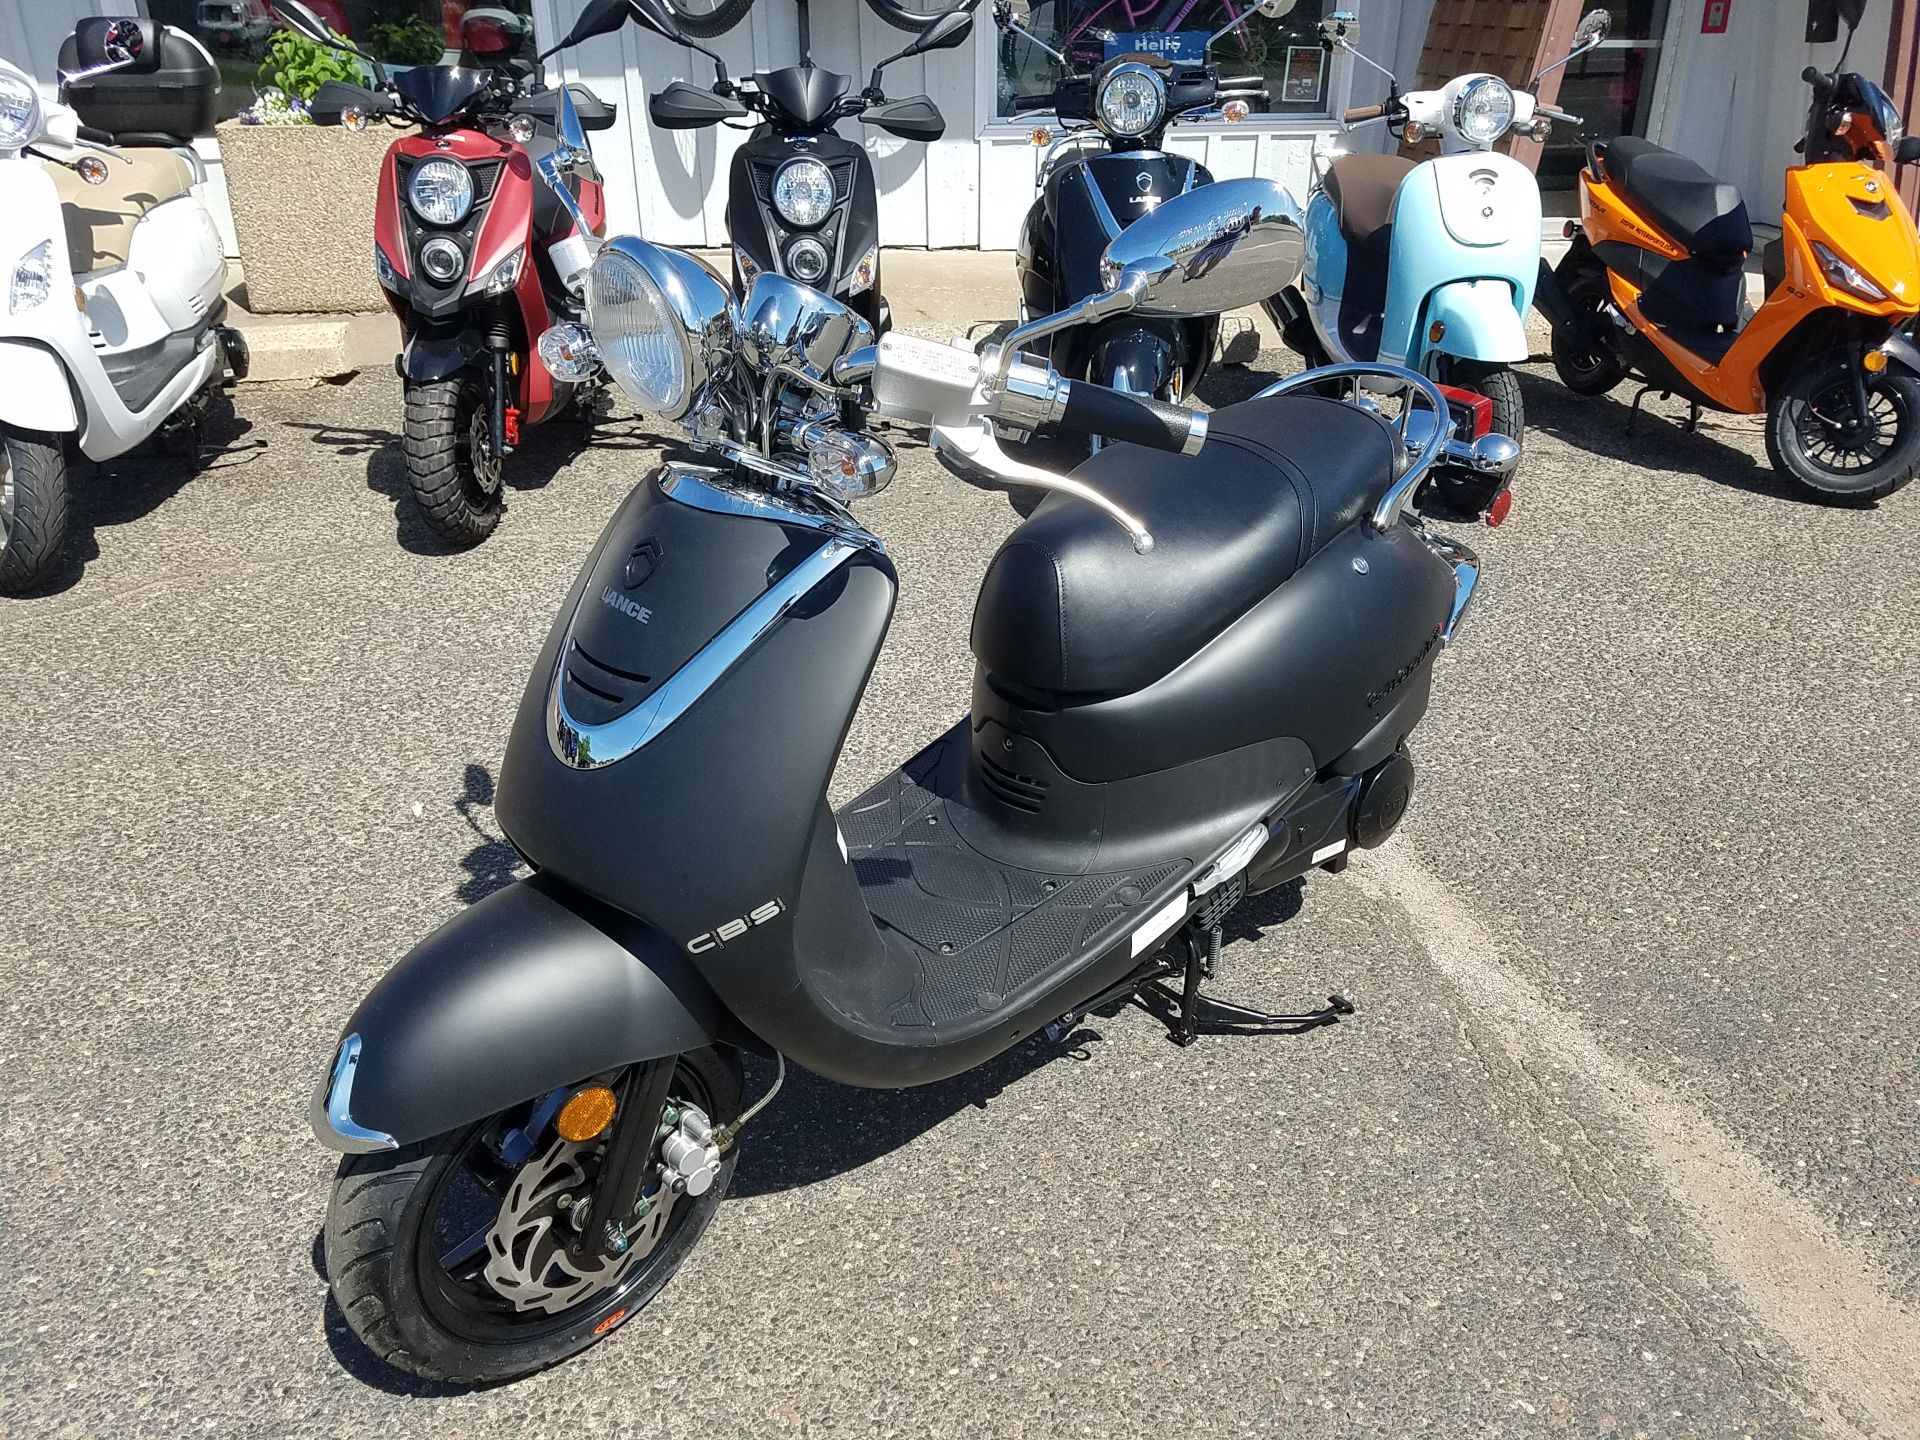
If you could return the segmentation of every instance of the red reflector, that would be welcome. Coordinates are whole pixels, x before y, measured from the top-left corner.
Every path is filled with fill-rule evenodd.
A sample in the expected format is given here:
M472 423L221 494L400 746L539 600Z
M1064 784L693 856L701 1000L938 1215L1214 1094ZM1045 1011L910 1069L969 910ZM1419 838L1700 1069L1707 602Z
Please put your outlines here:
M1503 489L1494 499L1485 515L1485 523L1491 528L1500 526L1508 516L1512 506L1513 497L1510 489Z
M1570 240L1578 233L1578 224L1574 221L1570 219L1563 223L1563 237Z
M520 444L520 425L521 413L517 408L509 407L505 412L504 440L507 445L514 446Z

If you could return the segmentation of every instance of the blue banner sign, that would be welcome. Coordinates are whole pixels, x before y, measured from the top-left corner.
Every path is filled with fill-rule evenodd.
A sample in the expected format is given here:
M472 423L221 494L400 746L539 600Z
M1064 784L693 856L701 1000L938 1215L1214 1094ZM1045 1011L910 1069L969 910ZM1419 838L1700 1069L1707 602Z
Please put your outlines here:
M1206 31L1177 31L1169 32L1150 31L1116 33L1106 40L1104 50L1106 58L1129 53L1142 53L1165 58L1176 63L1204 63L1206 43L1211 33Z

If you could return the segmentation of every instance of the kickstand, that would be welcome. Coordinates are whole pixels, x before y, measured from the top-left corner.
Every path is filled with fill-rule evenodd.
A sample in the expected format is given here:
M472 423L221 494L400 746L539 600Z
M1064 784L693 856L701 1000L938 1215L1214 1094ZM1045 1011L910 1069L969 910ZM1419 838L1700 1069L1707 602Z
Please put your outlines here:
M1203 932L1191 927L1181 937L1187 952L1182 968L1169 961L1165 973L1184 968L1183 983L1178 996L1153 977L1138 986L1135 999L1168 1027L1170 1040L1182 1047L1192 1045L1201 1033L1224 1034L1294 1033L1331 1024L1354 1012L1354 1006L1342 996L1333 995L1325 1008L1302 1014L1277 1014L1244 1007L1200 994L1201 979L1217 972L1222 936L1219 924Z
M1698 401L1689 401L1690 411L1686 429L1691 433L1698 433L1699 423L1702 411Z

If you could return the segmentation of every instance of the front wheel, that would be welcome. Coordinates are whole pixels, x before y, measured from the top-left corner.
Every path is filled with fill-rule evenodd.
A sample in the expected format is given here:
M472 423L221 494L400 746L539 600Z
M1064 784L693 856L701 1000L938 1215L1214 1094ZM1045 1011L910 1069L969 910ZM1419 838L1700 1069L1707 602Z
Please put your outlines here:
M60 436L0 427L0 593L22 593L41 583L55 570L63 551L68 522L69 488L65 440Z
M1769 399L1766 430L1767 453L1775 468L1831 503L1858 505L1885 498L1908 484L1920 468L1920 378L1892 365L1877 373L1859 371L1857 358L1844 352L1830 352L1802 365ZM1867 410L1861 414L1856 372L1864 392Z
M513 1379L556 1364L595 1343L650 1302L689 1256L728 1188L738 1148L729 1148L701 1194L655 1179L624 1222L625 1252L605 1259L575 1250L576 1241L605 1218L593 1215L596 1182L619 1117L594 1138L569 1142L555 1126L559 1106L530 1101L460 1131L386 1152L348 1157L339 1168L324 1229L325 1262L335 1301L354 1332L384 1362L428 1380L482 1384ZM736 1053L710 1047L677 1057L647 1161L661 1171L664 1146L696 1123L714 1132L739 1117L742 1081ZM569 1087L569 1094L602 1084L621 1094L625 1072Z
M426 525L437 538L463 548L482 542L496 529L503 507L502 462L491 454L491 424L488 387L476 376L433 382L408 382L405 393L405 454L410 488Z
M1550 354L1558 376L1568 389L1581 396L1598 396L1613 390L1629 373L1612 342L1611 295L1604 273L1582 272L1567 284L1565 293L1571 321L1551 328Z

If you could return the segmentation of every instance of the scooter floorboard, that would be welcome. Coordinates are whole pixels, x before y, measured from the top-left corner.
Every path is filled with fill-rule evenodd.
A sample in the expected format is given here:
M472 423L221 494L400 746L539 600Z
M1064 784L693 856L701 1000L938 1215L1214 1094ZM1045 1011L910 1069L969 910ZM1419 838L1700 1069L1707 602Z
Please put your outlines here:
M840 811L837 817L863 897L892 948L905 947L914 963L912 989L892 1005L887 1021L894 1027L970 1030L1019 1010L1115 951L1128 962L1152 949L1185 918L1192 859L1182 855L1120 871L1050 874L1005 864L969 845L954 822L954 811L965 804L958 781L966 767L967 725L964 721Z

